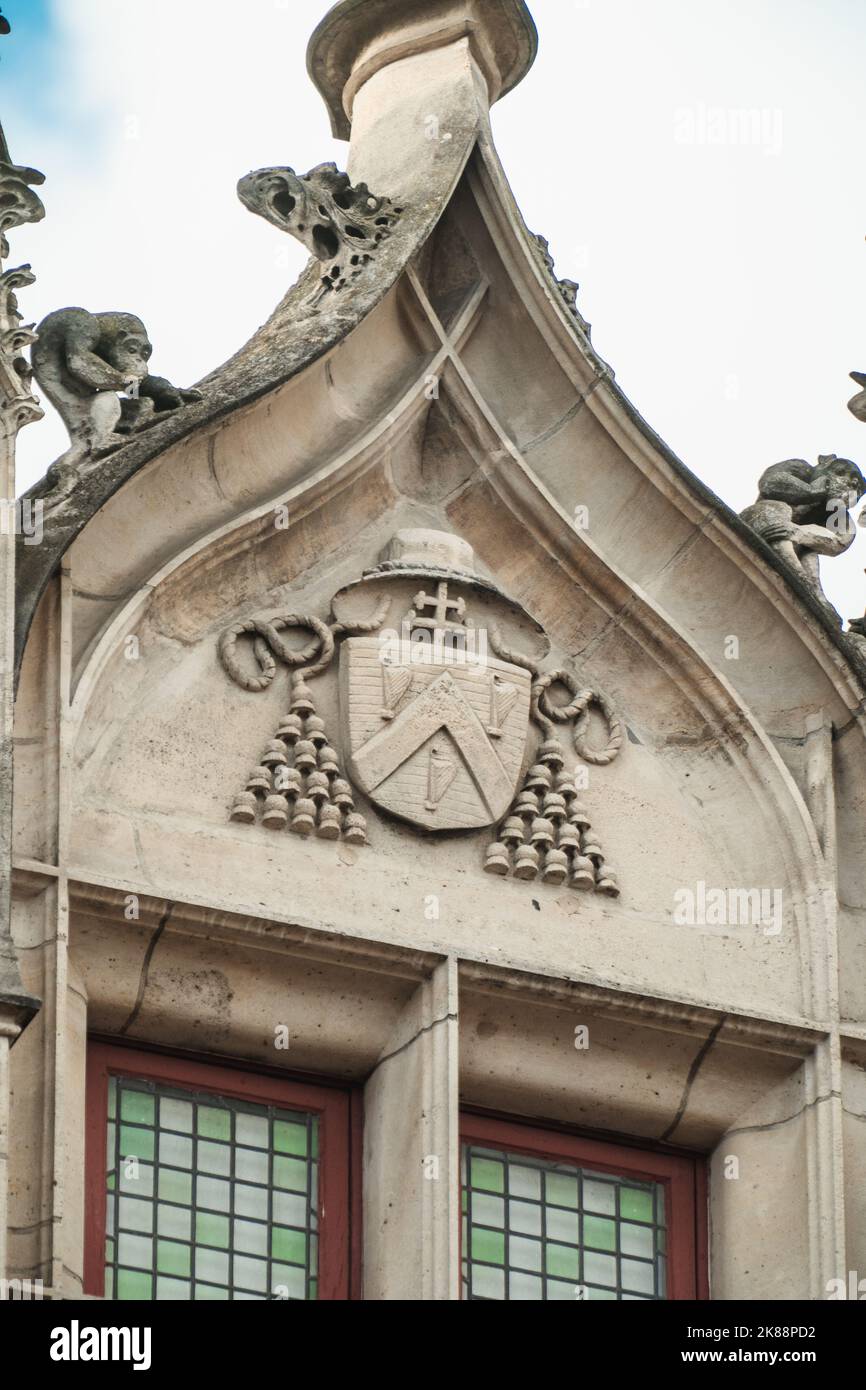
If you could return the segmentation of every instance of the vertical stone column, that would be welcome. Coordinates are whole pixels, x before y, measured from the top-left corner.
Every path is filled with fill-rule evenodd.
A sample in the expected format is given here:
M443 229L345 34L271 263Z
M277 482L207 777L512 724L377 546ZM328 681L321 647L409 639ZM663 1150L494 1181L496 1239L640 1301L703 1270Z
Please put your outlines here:
M38 1008L38 1002L24 992L11 930L12 816L14 672L15 547L21 520L15 496L15 445L18 432L26 423L41 418L42 412L30 389L30 370L22 350L35 339L18 310L16 291L34 282L29 265L7 270L2 267L9 253L6 231L23 223L37 221L45 215L42 203L30 186L44 181L37 171L13 164L0 126L0 1278L6 1274L9 1081L8 1054L12 1041Z
M20 1030L17 1024L7 1017L4 1010L0 1007L0 1278L5 1277L8 1268L7 1251L9 1144L9 1102L10 1094L9 1071L9 1049Z
M456 962L448 958L437 967L429 979L420 984L405 1009L365 1088L364 1191L364 1296L366 1300L430 1301L459 1298L459 1213L460 1209L457 984Z

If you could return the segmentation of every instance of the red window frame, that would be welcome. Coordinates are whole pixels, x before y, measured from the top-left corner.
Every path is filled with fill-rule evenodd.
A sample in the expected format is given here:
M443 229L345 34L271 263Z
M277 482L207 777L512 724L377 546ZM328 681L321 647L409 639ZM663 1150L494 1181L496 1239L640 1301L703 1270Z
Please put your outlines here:
M630 1178L664 1184L668 1240L667 1261L668 1301L709 1299L708 1272L706 1161L701 1157L668 1153L579 1136L516 1121L465 1112L461 1114L460 1141L557 1162L563 1161Z
M86 1094L84 1293L105 1297L106 1155L109 1076L123 1075L261 1104L298 1108L315 1113L319 1119L319 1300L345 1300L360 1297L360 1202L360 1109L356 1092L303 1082L226 1065L202 1062L99 1042L88 1043Z

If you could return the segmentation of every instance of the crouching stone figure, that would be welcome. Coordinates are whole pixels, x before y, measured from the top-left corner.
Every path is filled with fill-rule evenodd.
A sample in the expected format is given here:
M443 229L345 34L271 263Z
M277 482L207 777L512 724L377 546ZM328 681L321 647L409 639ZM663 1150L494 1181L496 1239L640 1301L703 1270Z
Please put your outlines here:
M759 481L759 499L741 513L742 518L774 549L781 559L806 580L826 607L831 607L821 588L819 573L819 555L836 556L847 550L855 539L856 527L849 511L866 492L866 481L855 462L832 454L820 457L815 467L802 459L792 459L773 465L764 472Z
M34 374L41 390L58 411L70 435L70 449L49 469L48 484L66 495L78 478L80 463L101 458L119 446L129 434L149 426L202 395L199 391L180 389L148 371L152 348L144 323L134 315L121 312L92 313L73 306L51 313L39 324L31 355ZM122 401L117 392L126 393Z

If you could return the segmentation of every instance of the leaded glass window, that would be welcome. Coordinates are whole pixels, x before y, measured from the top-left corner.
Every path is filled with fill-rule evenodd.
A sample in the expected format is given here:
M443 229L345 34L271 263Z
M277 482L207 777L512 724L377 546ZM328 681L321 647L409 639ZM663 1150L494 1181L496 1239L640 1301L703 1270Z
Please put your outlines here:
M317 1227L318 1117L312 1113L243 1101L126 1076L108 1078L106 1261L105 1297L121 1299L309 1300L317 1297L318 1235Z
M463 1296L475 1300L658 1300L666 1298L666 1246L665 1185L467 1143L462 1150L463 1215Z

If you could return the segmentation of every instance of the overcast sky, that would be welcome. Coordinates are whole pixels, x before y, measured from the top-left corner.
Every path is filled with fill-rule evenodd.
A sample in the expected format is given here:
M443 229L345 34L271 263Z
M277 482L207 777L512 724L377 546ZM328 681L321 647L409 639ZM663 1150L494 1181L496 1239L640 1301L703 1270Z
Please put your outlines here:
M498 149L528 224L549 238L559 274L580 281L579 308L593 325L593 341L631 400L686 464L737 510L754 500L756 478L773 461L832 452L853 457L866 471L866 428L846 411L852 369L866 370L866 204L862 136L866 123L866 4L861 0L529 0L540 32L539 58L527 78L492 113ZM1 112L13 158L44 170L45 222L13 232L12 264L30 260L39 280L19 297L28 321L67 304L134 311L144 318L155 346L153 370L189 385L227 358L264 320L304 264L304 249L243 209L234 194L237 177L253 167L286 163L302 171L328 158L344 164L346 146L332 139L323 103L305 74L305 42L329 4L318 0L2 0L14 34L0 41ZM823 562L825 588L847 619L866 607L866 530L845 557ZM51 411L19 440L19 491L30 485L65 447L64 431Z

